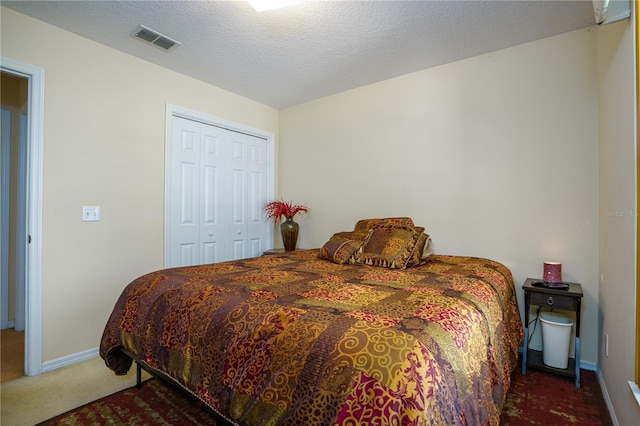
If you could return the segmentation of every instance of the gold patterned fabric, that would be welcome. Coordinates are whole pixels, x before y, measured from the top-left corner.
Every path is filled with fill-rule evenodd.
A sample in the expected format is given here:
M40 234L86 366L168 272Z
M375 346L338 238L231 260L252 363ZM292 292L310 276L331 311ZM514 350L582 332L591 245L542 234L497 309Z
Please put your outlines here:
M421 260L425 243L428 237L424 232L424 227L415 227L411 229L397 228L373 228L367 241L364 243L362 251L356 254L355 258L355 262L373 266L385 267L395 269L404 269L414 264L418 264Z
M319 258L329 260L338 264L351 263L355 263L355 256L362 251L362 247L367 241L373 231L366 231L362 232L358 231L353 232L340 232L335 234L324 244L319 253Z
M405 271L357 264L338 264L318 257L319 249L221 263L162 270L140 277L124 289L106 325L100 346L100 355L117 374L125 374L132 362L122 350L165 374L231 422L240 425L350 425L373 424L440 425L497 425L523 334L511 272L500 263L480 258L433 255Z
M354 253L350 263L356 263L394 269L404 269L420 263L425 256L424 250L430 236L424 232L426 228L416 226L410 217L393 217L391 218L378 218L362 219L356 222L353 233L369 232L368 236L361 249Z
M395 217L391 218L376 218L362 219L357 222L354 227L354 231L358 231L376 229L406 229L410 230L414 228L414 223L412 219L408 217Z

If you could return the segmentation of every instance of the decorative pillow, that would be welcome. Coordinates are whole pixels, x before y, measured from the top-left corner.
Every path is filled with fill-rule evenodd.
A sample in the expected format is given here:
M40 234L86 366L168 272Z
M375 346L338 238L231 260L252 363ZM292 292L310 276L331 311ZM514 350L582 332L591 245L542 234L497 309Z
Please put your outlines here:
M397 229L395 228L405 229L409 230L414 228L414 223L412 219L408 217L397 217L393 218L379 218L363 219L358 221L354 227L354 231L362 230L381 229Z
M422 260L429 256L433 254L434 252L432 244L432 240L430 236L427 233L427 241L426 241L422 256Z
M367 229L362 230L348 231L339 232L333 235L333 237L341 237L354 240L358 240L363 242L367 241L371 234L371 230Z
M318 257L322 259L326 259L338 264L355 263L355 255L360 252L370 233L371 232L341 232L333 235L328 242L324 244L319 253Z
M431 241L429 235L424 233L424 227L417 227L414 229L414 233L415 243L411 255L408 262L408 266L411 266L420 264L424 256L425 250L427 247L427 243Z
M368 241L364 244L362 252L356 255L356 263L360 263L368 265L399 269L405 269L413 253L413 249L417 240L413 230L397 228L374 228Z

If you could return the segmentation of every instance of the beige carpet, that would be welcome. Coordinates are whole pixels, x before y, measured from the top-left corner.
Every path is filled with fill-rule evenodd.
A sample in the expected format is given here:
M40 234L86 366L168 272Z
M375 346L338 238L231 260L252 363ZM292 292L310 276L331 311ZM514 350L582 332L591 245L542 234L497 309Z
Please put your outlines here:
M24 375L24 363L25 331L18 332L13 329L2 329L0 336L0 384L15 379Z
M31 426L77 407L135 385L135 367L125 376L117 376L105 366L104 362L99 356L91 359L35 376L19 378L0 384L0 424L16 426ZM145 373L144 378L150 377Z

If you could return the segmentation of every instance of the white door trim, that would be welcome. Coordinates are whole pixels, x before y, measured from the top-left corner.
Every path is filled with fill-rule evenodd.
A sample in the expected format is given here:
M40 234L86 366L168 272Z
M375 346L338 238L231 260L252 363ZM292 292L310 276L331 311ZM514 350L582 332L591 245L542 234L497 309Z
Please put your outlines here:
M267 188L266 193L268 199L273 199L275 192L275 137L273 133L199 112L191 110L171 104L166 104L165 156L165 198L164 245L164 266L168 267L170 256L171 241L169 237L171 220L170 207L172 202L171 195L171 177L169 172L171 165L171 152L173 128L173 117L180 117L223 128L234 131L265 139L267 142ZM273 247L273 233L269 233L267 243L267 247Z
M28 78L27 170L26 195L26 222L27 234L30 239L26 248L26 266L25 289L26 293L25 312L26 321L25 328L25 373L28 377L42 373L42 195L43 145L44 105L44 69L4 57L0 57L0 67L4 72Z
M9 230L10 224L9 220L10 212L10 151L11 111L7 109L0 109L2 128L1 164L1 173L0 180L2 187L1 191L0 210L0 249L2 256L0 263L0 328L5 329L11 327L8 314L9 306L8 296L9 268Z
M26 303L25 299L26 291L26 285L27 259L26 255L27 251L27 205L26 201L27 191L27 170L28 136L29 115L28 106L20 114L19 124L20 128L20 137L18 153L18 181L17 204L17 229L22 231L17 233L15 251L24 254L16 257L16 308L14 328L17 331L25 331L25 315Z

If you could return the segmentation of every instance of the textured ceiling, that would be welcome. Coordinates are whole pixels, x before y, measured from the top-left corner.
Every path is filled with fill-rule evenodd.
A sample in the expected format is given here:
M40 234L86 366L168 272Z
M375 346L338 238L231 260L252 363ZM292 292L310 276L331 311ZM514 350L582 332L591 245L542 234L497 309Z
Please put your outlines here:
M482 0L454 1L311 1L279 10L257 13L244 1L3 1L4 6L130 54L276 108L282 108L393 77L531 41L594 25L592 1L550 1L486 1ZM183 43L179 48L166 52L130 37L130 33L141 24Z

